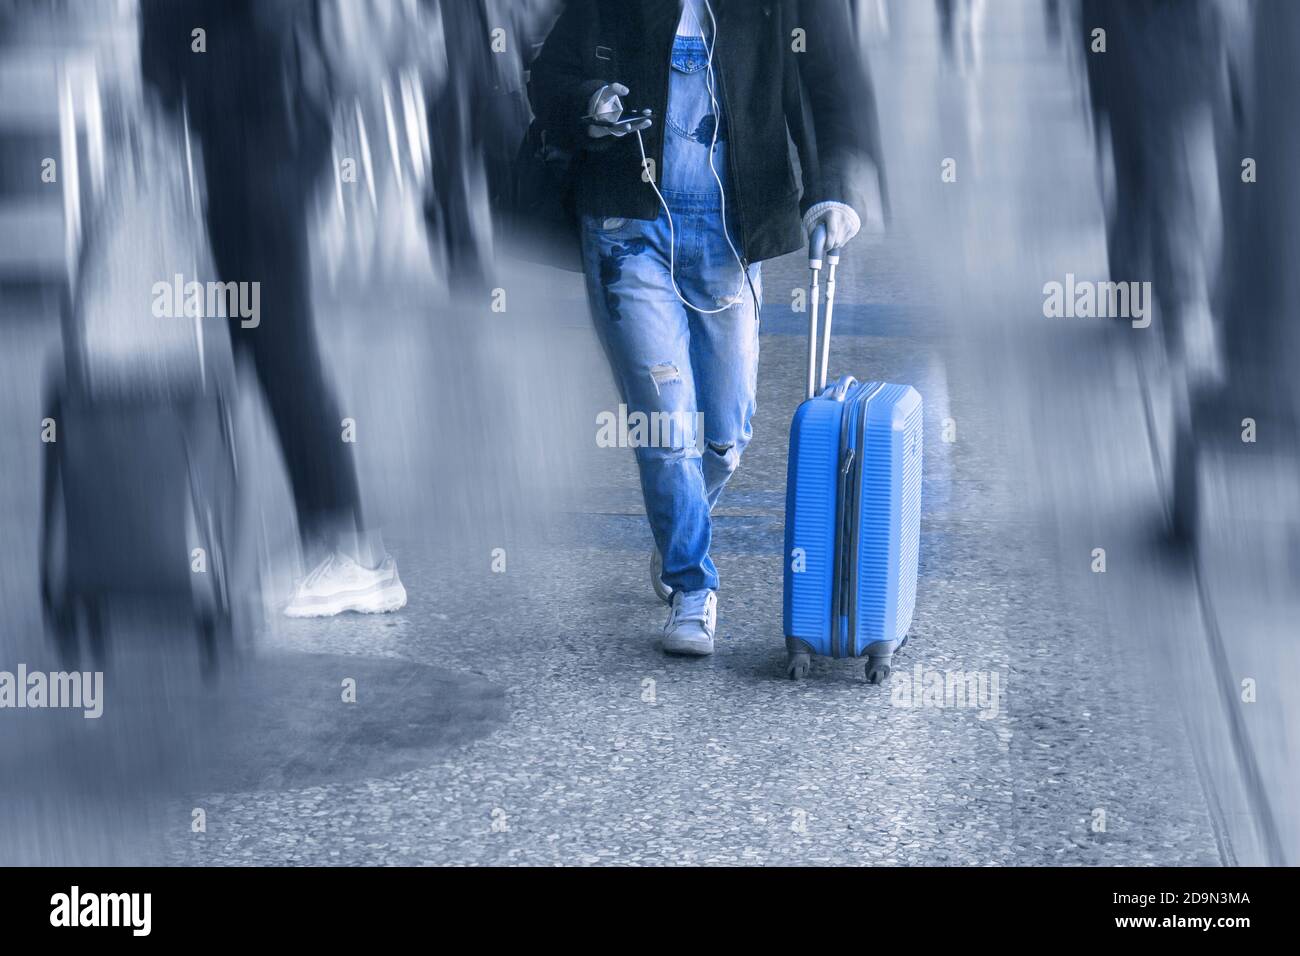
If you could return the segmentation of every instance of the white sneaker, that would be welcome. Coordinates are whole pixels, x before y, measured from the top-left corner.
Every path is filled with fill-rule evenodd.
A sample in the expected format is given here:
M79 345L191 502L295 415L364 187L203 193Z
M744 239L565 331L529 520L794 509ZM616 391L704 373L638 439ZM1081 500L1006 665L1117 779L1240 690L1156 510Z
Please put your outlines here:
M662 648L666 653L700 656L712 655L714 648L714 637L716 625L716 592L709 590L688 592L674 592L671 611L664 628Z
M382 613L395 611L405 606L407 599L406 591L399 578L394 559L390 555L375 569L367 569L348 556L335 552L323 560L298 586L284 613L290 618L300 618L333 616L346 611L365 613Z

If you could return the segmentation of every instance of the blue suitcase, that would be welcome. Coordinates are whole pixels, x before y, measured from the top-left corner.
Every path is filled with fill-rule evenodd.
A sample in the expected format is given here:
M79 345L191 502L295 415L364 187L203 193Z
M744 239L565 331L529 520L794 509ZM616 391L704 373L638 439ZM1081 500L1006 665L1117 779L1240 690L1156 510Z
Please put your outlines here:
M915 605L918 567L922 454L922 399L912 386L859 381L847 375L826 386L838 250L824 251L824 229L819 226L813 237L810 262L812 270L807 395L794 414L790 437L786 505L783 612L790 678L800 679L808 672L812 653L835 658L866 658L866 681L877 685L889 676L893 654L906 643ZM825 319L818 362L819 280L824 252L828 264Z

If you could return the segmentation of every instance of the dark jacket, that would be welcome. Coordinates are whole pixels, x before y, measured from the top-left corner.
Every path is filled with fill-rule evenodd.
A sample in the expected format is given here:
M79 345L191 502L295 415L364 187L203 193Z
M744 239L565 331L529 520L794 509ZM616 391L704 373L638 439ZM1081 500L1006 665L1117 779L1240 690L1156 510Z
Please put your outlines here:
M874 95L863 57L854 42L846 0L710 0L718 22L714 66L728 130L729 206L733 210L745 259L758 262L802 247L801 213L821 200L839 200L864 213L863 176L883 173ZM655 123L643 133L646 153L662 179L663 118L666 114L671 50L681 7L680 0L570 0L532 67L529 94L539 124L579 147L575 170L577 213L652 220L661 209L651 186L643 178L636 136L589 138L582 120L594 92L606 83L620 82L632 91L623 104L630 111L652 108ZM804 53L793 50L800 38L807 45Z

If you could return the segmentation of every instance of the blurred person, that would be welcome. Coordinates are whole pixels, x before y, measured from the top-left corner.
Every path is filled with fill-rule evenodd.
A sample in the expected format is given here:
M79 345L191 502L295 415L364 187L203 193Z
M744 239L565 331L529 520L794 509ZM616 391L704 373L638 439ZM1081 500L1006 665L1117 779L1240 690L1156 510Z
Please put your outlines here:
M487 288L491 250L489 143L504 137L514 111L508 91L502 89L496 70L496 56L489 47L491 26L484 0L462 0L440 6L448 64L446 80L428 99L429 127L436 133L431 142L432 195L424 213L435 247L442 251L449 288L472 293Z
M583 263L594 323L627 411L679 424L664 447L636 447L643 497L655 542L652 577L656 591L671 604L662 645L665 652L704 656L713 652L719 579L710 552L713 510L751 437L759 351L760 262L798 249L817 223L826 224L829 247L843 246L867 223L883 229L880 145L872 85L854 43L846 0L785 0L762 5L763 14L733 0L638 0L628 3L570 0L533 65L529 92L538 123L579 147L573 170ZM791 50L791 29L805 30L806 52ZM803 187L796 180L788 145L796 145ZM623 119L624 101L636 107Z
M329 159L331 107L326 87L313 81L311 40L320 14L313 0L141 0L141 66L146 85L167 109L186 109L191 127L202 148L207 197L206 224L218 276L222 281L260 283L260 321L249 328L236 319L230 325L235 353L251 363L268 404L290 479L305 559L312 569L298 585L284 612L291 617L331 616L345 611L386 612L404 607L407 598L393 558L385 553L378 532L365 527L351 446L340 439L340 408L324 373L314 323L306 225L309 207ZM194 51L194 29L206 30L204 52Z
M890 33L890 20L887 0L850 0L852 18L859 44L888 41Z
M1054 44L1059 43L1062 32L1062 21L1065 15L1062 9L1062 0L1044 0L1044 27L1047 38Z
M1114 195L1106 210L1109 272L1113 281L1145 280L1150 277L1174 407L1173 514L1176 532L1184 534L1194 499L1187 484L1195 442L1195 396L1221 380L1222 361L1211 304L1223 240L1217 162L1217 133L1231 97L1220 0L1082 0L1081 21L1089 86L1097 129L1109 142L1114 171ZM1093 52L1093 30L1105 30L1106 52Z
M321 68L316 82L328 89L325 97L332 105L333 188L321 188L309 231L313 245L313 263L321 266L330 292L367 301L353 303L364 308L381 287L393 292L403 288L421 296L432 273L430 240L424 211L429 199L432 159L436 142L429 133L427 97L447 82L447 60L439 7L414 0L318 0L315 29L298 48L319 53Z
M492 247L492 212L501 208L509 192L514 159L530 120L524 74L538 32L554 22L559 0L459 0L439 5L448 63L447 80L429 97L429 127L436 132L431 155L433 194L426 208L426 220L436 246L443 251L450 288L472 293L488 288Z
M1225 395L1232 399L1223 418L1234 437L1243 417L1259 418L1261 431L1267 427L1272 453L1282 459L1292 484L1296 460L1300 457L1300 376L1295 375L1300 356L1300 324L1294 318L1295 303L1300 299L1300 273L1293 264L1300 259L1300 186L1292 175L1264 176L1265 169L1286 168L1300 148L1300 128L1292 119L1292 92L1300 81L1300 5L1272 2L1253 5L1249 11L1228 6L1228 41L1241 85L1233 104L1241 113L1241 125L1230 130L1223 147L1222 177L1225 211L1225 253L1223 291L1218 300L1224 319ZM1243 161L1253 159L1260 172L1257 182L1243 180Z
M984 0L935 0L939 23L941 44L948 62L964 75L979 68L981 57L983 23L986 10Z

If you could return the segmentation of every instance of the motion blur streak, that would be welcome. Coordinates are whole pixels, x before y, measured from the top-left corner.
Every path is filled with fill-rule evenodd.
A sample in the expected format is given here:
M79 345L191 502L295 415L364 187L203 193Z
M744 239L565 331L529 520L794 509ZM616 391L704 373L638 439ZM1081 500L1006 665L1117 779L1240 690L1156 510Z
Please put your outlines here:
M411 603L398 614L287 622L279 612L306 570L282 444L248 362L239 365L232 413L241 547L231 564L241 656L213 679L187 617L144 601L109 609L105 645L78 669L105 671L102 720L54 709L0 710L0 864L683 861L1295 864L1300 861L1300 642L1300 376L1299 272L1300 130L1288 112L1299 78L1300 6L1287 0L854 0L859 43L876 88L892 210L886 235L855 239L841 267L835 367L915 384L926 400L925 532L915 662L1005 678L997 719L964 724L832 682L793 694L777 683L785 432L800 391L802 313L790 310L808 265L801 252L765 264L759 410L748 461L719 508L717 548L729 577L719 624L733 655L684 675L641 651L649 546L631 452L598 446L598 415L619 408L577 275L523 261L500 212L527 123L526 66L559 10L555 3L418 2L430 46L329 108L330 168L313 194L307 223L315 333L354 459L362 511L400 565ZM60 320L82 240L120 181L115 166L142 98L138 4L130 0L0 1L0 672L61 669L39 593L47 365L63 355ZM892 725L888 778L859 754L803 754L767 720L869 711ZM1155 319L1149 329L1111 318L1047 316L1046 285L1151 281ZM790 805L859 842L791 844ZM540 820L494 841L497 818ZM57 158L58 180L41 181L43 158ZM693 814L701 786L716 806ZM487 52L499 26L506 53ZM655 692L681 710L652 709Z

